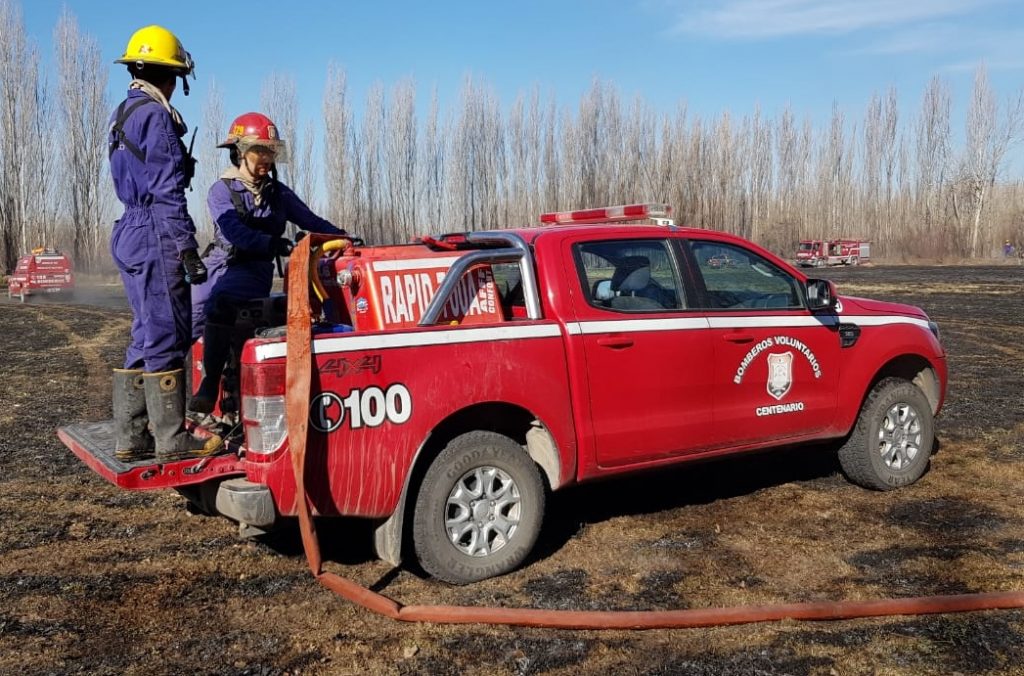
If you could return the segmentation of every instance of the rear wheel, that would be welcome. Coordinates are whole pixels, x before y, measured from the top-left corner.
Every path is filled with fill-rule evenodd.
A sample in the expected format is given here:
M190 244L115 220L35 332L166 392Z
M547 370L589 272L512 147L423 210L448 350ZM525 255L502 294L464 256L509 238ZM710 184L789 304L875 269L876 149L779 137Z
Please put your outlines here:
M879 382L871 391L863 405L853 432L838 452L840 463L848 479L864 487L879 490L889 490L914 483L923 475L929 466L934 438L934 422L930 403L920 389L912 383L898 378L886 378Z
M452 440L431 465L423 479L416 502L413 525L413 539L417 559L424 570L435 578L454 584L464 584L507 573L519 566L532 550L540 530L545 504L544 485L537 467L521 446L510 438L491 432L477 431L464 434Z

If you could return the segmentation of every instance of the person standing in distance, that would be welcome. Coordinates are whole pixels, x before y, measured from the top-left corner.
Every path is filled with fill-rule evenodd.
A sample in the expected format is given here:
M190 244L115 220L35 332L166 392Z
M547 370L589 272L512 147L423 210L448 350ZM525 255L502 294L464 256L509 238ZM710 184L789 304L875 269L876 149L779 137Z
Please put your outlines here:
M195 75L192 58L173 33L155 24L135 31L118 63L125 64L132 78L126 98L111 115L108 142L110 168L116 192L125 212L114 224L110 250L120 273L133 315L130 340L123 368L113 370L113 400L116 458L129 462L155 457L161 462L208 455L220 447L220 439L204 441L192 436L184 427L185 398L183 364L190 342L191 303L189 285L203 283L208 273L197 252L196 229L187 209L185 191L193 175L194 163L181 139L188 130L178 111L169 104L178 77L182 78L184 94L188 95L187 75Z

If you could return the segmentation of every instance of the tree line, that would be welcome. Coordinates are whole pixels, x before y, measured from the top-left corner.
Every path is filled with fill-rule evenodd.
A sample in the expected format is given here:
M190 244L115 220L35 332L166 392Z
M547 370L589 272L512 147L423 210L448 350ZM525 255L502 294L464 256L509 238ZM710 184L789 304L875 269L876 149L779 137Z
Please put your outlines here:
M684 103L665 113L640 98L624 101L613 84L596 79L578 101L566 105L536 89L520 94L507 106L485 81L467 76L457 101L442 111L436 91L422 98L412 78L371 87L363 103L351 100L345 70L329 64L318 125L299 105L294 77L276 72L266 76L261 93L262 111L274 119L291 150L279 175L326 218L373 243L402 242L421 234L535 225L541 212L637 202L668 202L679 224L734 232L788 256L798 239L846 236L872 239L875 257L971 259L997 255L1003 240L1024 240L1024 182L1004 179L1009 155L1024 129L1023 95L999 101L983 67L976 72L962 131L953 129L953 91L941 77L932 79L914 113L904 114L895 89L874 96L856 117L835 105L827 124L819 125L787 108L772 116L757 108L740 118L727 111L708 118L691 112ZM73 15L65 8L54 30L54 76L41 63L38 46L26 37L20 9L14 0L0 0L0 262L10 272L18 255L37 245L67 249L81 269L110 270L107 240L119 210L106 164L107 121L113 105L106 95L108 66L95 39L80 31ZM222 92L214 80L207 88L196 144L198 170L193 214L204 240L213 230L202 197L224 168L227 154L215 148L237 111L225 111Z

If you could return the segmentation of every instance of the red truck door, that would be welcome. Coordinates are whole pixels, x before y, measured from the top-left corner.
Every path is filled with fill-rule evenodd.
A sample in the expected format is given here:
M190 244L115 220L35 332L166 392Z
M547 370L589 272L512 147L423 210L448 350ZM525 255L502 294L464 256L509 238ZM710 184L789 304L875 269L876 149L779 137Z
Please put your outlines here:
M676 250L667 238L610 239L600 233L565 243L564 256L565 270L575 272L576 279L569 279L576 321L567 321L571 352L585 354L585 372L576 376L586 380L597 465L605 468L629 465L705 448L710 439L712 404L709 394L713 369L713 350L707 340L708 323L704 313L694 311L685 297Z
M714 398L715 446L730 447L809 435L834 426L840 346L834 316L818 317L805 308L800 281L789 272L754 251L729 242L693 240L689 244L698 274L694 275L708 313L711 340L715 350ZM730 268L711 268L704 261L725 253L737 261Z

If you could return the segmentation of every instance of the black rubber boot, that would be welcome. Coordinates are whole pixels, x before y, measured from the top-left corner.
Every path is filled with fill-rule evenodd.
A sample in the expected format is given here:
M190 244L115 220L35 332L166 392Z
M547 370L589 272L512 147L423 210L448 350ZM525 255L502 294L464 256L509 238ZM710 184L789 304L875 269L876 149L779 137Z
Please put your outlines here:
M216 406L220 390L221 378L230 352L233 327L227 325L208 322L204 327L203 342L203 379L194 395L189 402L188 409L200 413L211 414Z
M114 454L117 459L123 462L132 462L153 458L154 440L147 427L148 421L142 369L113 369L113 404L115 447Z
M219 451L223 445L220 436L205 440L193 436L184 428L185 399L183 369L154 373L147 373L143 375L146 402L150 424L155 441L156 460L168 461L212 455Z

